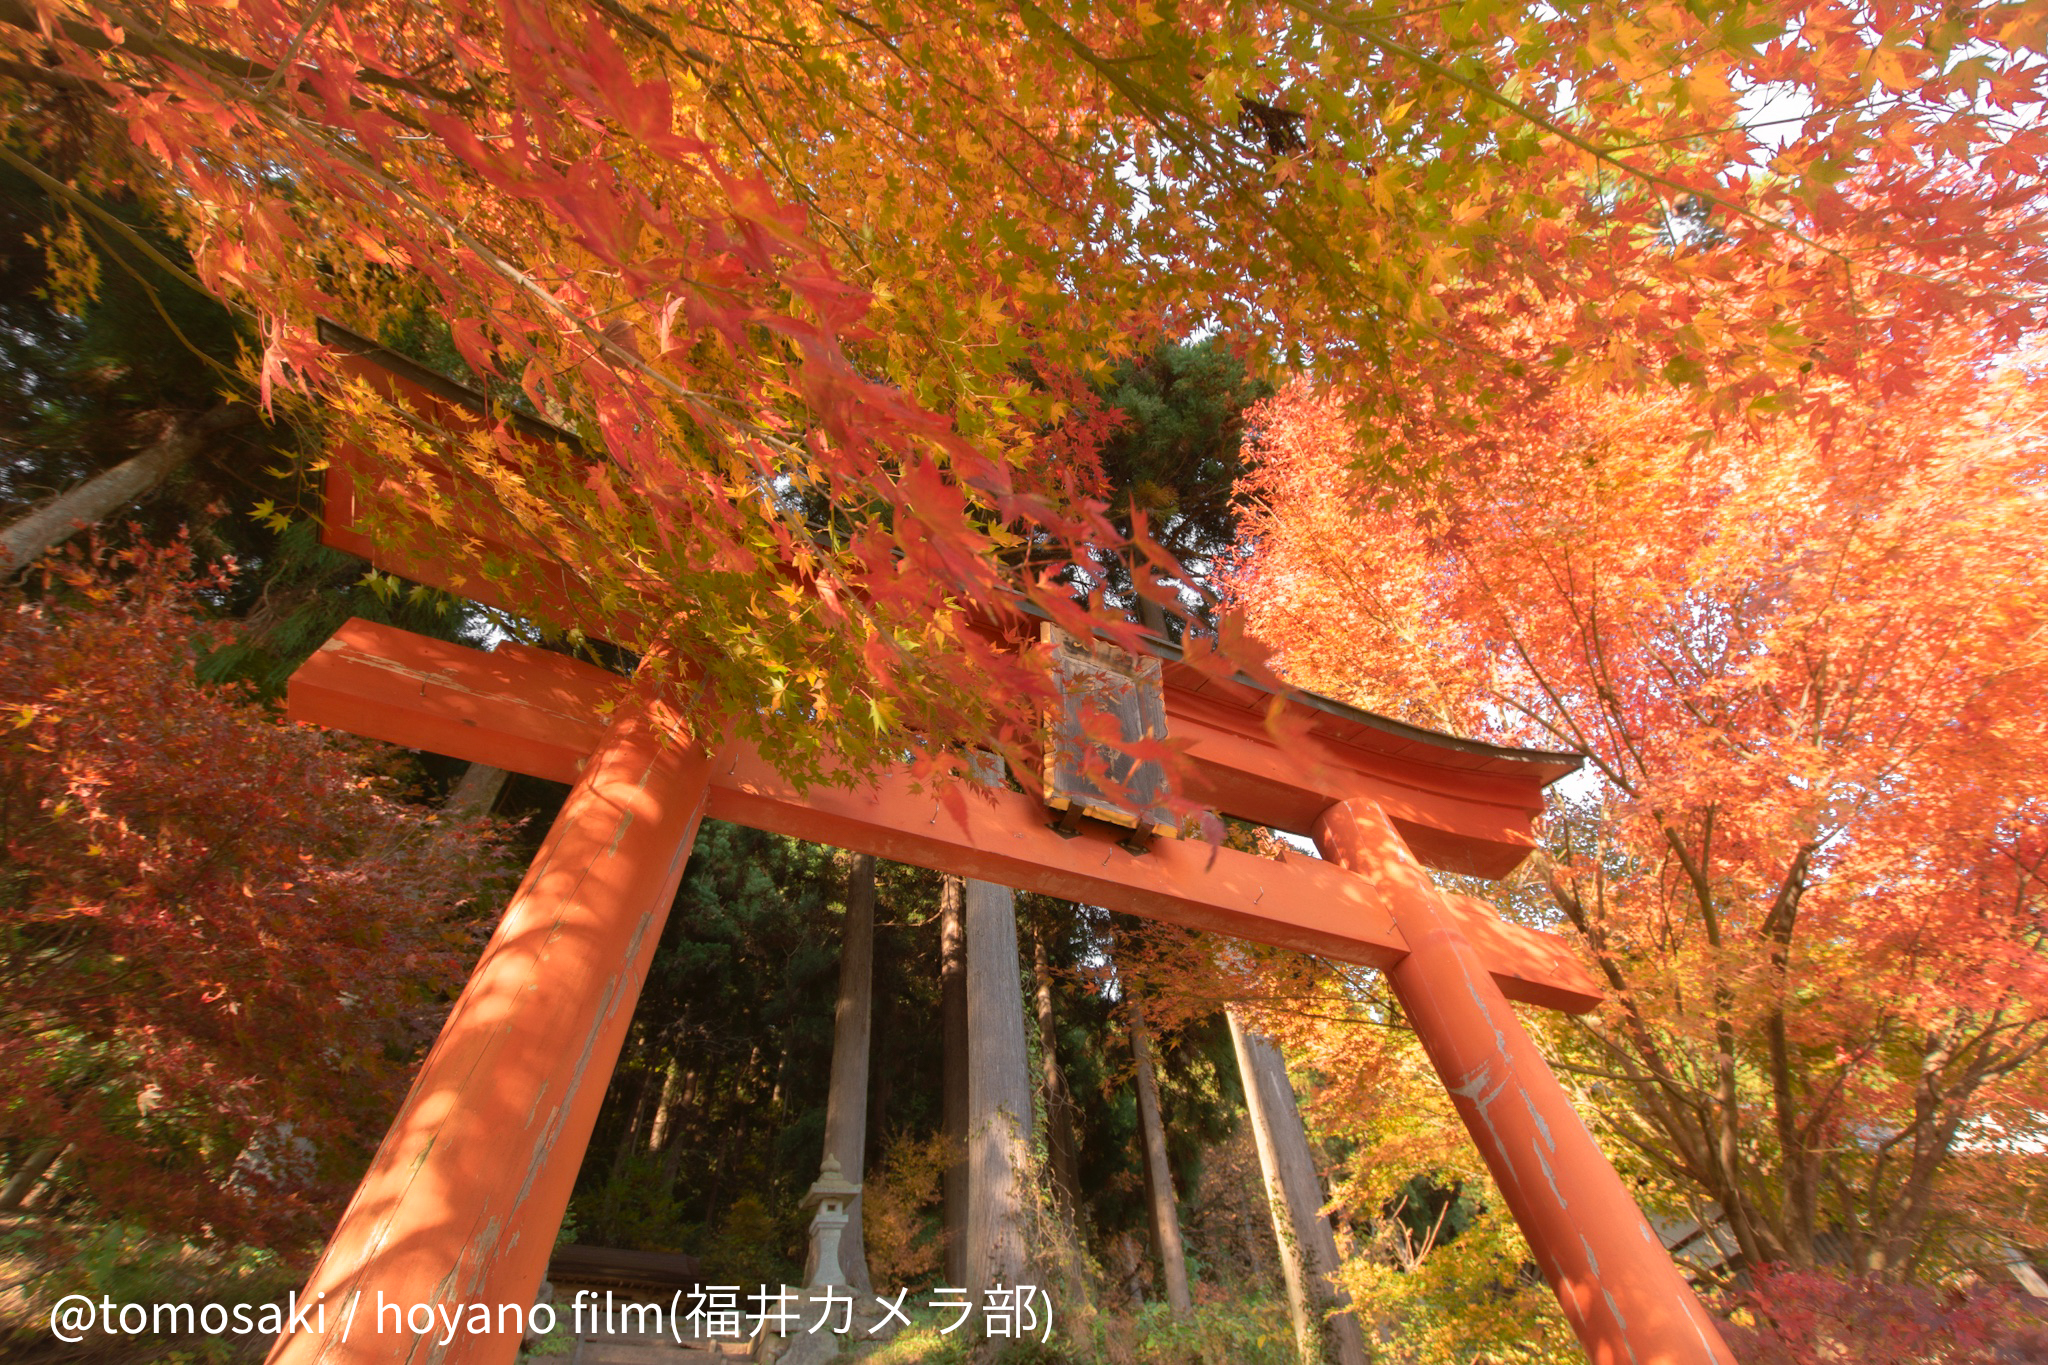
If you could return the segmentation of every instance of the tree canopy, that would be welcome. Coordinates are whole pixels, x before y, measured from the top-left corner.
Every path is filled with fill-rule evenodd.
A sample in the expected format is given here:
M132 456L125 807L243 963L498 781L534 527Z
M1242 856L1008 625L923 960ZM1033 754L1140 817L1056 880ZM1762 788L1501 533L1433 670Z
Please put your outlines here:
M669 12L634 5L246 3L76 10L57 0L6 0L8 163L111 232L101 200L139 194L176 219L191 247L193 277L257 321L263 394L317 388L420 500L419 434L339 396L312 322L325 313L366 331L400 307L446 316L466 361L581 438L591 459L525 445L509 430L440 448L521 531L526 557L568 565L601 608L638 613L635 649L665 643L735 721L794 764L827 741L858 756L995 735L1044 694L1028 663L981 647L962 614L1019 592L1056 615L1070 610L1054 575L1016 571L1019 537L1114 555L1119 538L1057 434L1080 381L1157 335L1221 320L1258 352L1357 380L1356 399L1398 412L1532 378L1574 386L1686 384L1714 414L1831 410L1822 378L1868 370L1893 389L1913 386L1934 320L1961 319L2008 339L2039 316L2038 7L1601 4L1516 10L1486 5L828 6L797 2ZM852 522L821 538L791 508L802 490L822 489ZM799 712L831 726L760 724Z
M2044 395L2038 350L2006 352L1951 334L1925 360L1931 383L1911 401L1843 385L1829 396L1845 415L1824 441L1805 423L1781 422L1700 444L1683 395L1566 396L1466 423L1447 413L1445 443L1484 429L1496 457L1455 467L1423 495L1349 473L1358 438L1340 399L1297 385L1254 414L1253 535L1233 577L1233 599L1297 681L1433 725L1586 752L1595 781L1563 802L1521 897L1524 912L1571 930L1611 994L1594 1023L1561 1038L1617 1142L1658 1181L1721 1209L1748 1262L1814 1265L1829 1237L1861 1268L1897 1276L1984 1233L2019 1236L2044 1097L2043 866L2043 627L2048 615L2038 579Z

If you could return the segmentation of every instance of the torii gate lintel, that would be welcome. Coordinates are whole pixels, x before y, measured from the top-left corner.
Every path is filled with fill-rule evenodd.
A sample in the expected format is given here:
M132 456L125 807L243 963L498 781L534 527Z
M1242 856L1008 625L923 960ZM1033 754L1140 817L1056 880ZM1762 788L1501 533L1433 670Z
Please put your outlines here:
M1391 911L1371 886L1331 863L1302 855L1275 860L1195 841L1161 840L1140 856L1102 831L1065 839L1051 830L1037 800L1021 793L987 790L953 803L922 790L903 772L872 774L850 787L798 787L742 742L721 744L711 768L707 813L715 818L1043 894L1374 967L1389 968L1409 951ZM605 733L605 715L628 695L626 679L559 654L505 642L489 653L354 619L318 650L289 681L288 714L297 720L558 781L575 782ZM1508 999L1579 1014L1598 1006L1601 990L1561 940L1502 920L1485 902L1455 895L1449 911Z

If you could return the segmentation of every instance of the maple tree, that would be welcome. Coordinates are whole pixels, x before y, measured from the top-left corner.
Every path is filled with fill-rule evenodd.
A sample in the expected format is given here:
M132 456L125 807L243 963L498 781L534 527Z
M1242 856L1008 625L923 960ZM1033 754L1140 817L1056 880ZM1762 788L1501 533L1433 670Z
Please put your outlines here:
M1011 741L1045 694L1043 677L966 629L963 610L1019 590L1056 616L1072 613L1059 573L1016 548L1024 540L1116 555L1119 538L1059 438L1075 385L1148 336L1223 321L1250 346L1361 379L1403 360L1412 383L1453 396L1532 368L1575 385L1668 376L1723 412L1822 402L1802 380L1881 356L1891 383L1915 383L1911 339L1959 312L2008 337L2039 316L2038 131L2024 120L2042 82L2039 5L1423 7L1173 4L643 6L258 0L161 8L4 0L6 164L68 194L82 222L112 189L144 195L185 227L196 284L259 316L262 390L336 385L312 323L323 312L365 331L406 307L448 318L466 361L581 438L592 459L497 431L433 442L358 395L334 409L440 528L518 525L524 562L566 567L630 647L663 645L707 683L712 706L800 772L829 744L858 761L920 743ZM1549 310L1560 324L1538 341L1488 346L1448 320L1478 306L1511 319ZM418 463L427 446L476 485L477 502L452 505ZM1734 259L1771 277L1761 292L1728 287ZM840 513L828 529L799 515L808 492ZM1671 249L1711 233L1715 253ZM794 712L838 725L774 724Z
M1700 427L1698 409L1677 393L1552 393L1476 416L1468 405L1409 420L1419 462L1455 449L1426 484L1357 471L1357 415L1336 396L1296 385L1255 415L1250 548L1235 569L1234 598L1295 680L1429 725L1584 751L1597 778L1553 815L1546 847L1512 897L1517 911L1570 931L1612 994L1591 1021L1548 1035L1624 1162L1675 1213L1715 1206L1746 1261L1812 1266L1833 1255L1885 1277L1914 1277L1981 1252L1981 1237L2029 1240L2023 1193L2041 1174L2031 1146L2047 1096L2043 869L2048 603L2031 568L2042 554L2039 488L2048 437L2039 349L2002 350L1982 331L1941 334L1923 359L1929 383L1912 399L1884 396L1882 380L1819 384L1839 419Z
M504 877L494 826L405 804L392 780L364 770L368 747L279 724L239 686L202 687L193 676L197 652L228 633L202 603L228 586L222 573L193 573L183 546L46 560L35 595L11 586L0 600L0 1073L7 1077L0 1132L15 1156L59 1144L96 1214L170 1232L295 1249L324 1226L363 1164L489 923L485 914Z

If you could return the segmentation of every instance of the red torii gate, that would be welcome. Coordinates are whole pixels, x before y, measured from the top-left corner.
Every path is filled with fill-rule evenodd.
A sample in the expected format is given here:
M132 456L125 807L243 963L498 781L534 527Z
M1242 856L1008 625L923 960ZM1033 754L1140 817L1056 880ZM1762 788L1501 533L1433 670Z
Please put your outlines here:
M1279 747L1265 725L1271 696L1166 659L1162 679L1169 730L1186 755L1185 791L1219 812L1313 838L1324 857L1275 859L1166 839L1137 854L1108 831L1055 832L1036 798L1002 790L945 803L896 771L858 787L799 790L743 743L708 747L663 693L560 655L504 643L490 654L352 620L292 677L287 711L294 718L575 785L313 1272L304 1297L326 1306L325 1326L286 1333L270 1362L510 1361L518 1335L385 1331L385 1306L531 1303L699 822L705 814L821 843L1383 969L1574 1328L1595 1364L1733 1365L1715 1328L1578 1116L1508 1002L1583 1012L1600 1002L1600 989L1560 939L1501 921L1486 903L1443 892L1423 865L1499 877L1527 856L1545 785L1575 768L1577 758L1453 739L1297 692L1283 699L1304 738ZM431 560L383 551L355 527L362 498L384 498L386 515L405 514L346 447L331 456L325 540L392 572L489 602L499 595L474 558ZM396 400L456 429L482 420L474 395L333 329L359 353L348 365Z

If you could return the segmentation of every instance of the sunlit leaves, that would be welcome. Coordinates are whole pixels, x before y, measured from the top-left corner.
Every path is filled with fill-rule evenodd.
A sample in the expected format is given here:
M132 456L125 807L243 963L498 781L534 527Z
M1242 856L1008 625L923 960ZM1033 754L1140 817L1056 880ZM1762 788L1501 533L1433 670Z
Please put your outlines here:
M190 569L182 548L55 563L32 596L17 586L0 601L0 1053L8 1128L69 1146L92 1216L260 1245L292 1247L325 1229L384 1126L480 939L505 871L487 822L443 817L400 801L393 782L364 771L358 746L280 723L252 698L196 682L194 648L217 634L195 601L220 585Z
M600 470L496 432L456 453L435 451L533 542L490 561L506 583L572 575L575 601L531 607L556 628L633 618L626 646L670 650L712 683L711 702L745 730L799 673L815 674L811 705L849 715L879 686L925 743L997 742L1043 699L1043 680L1008 654L962 650L962 607L1062 592L1016 567L1116 538L1087 502L1085 460L1058 462L1057 375L1093 375L1158 334L1224 324L1263 360L1310 364L1386 414L1460 403L1541 368L1581 389L1685 387L1713 418L1833 412L1824 383L1875 373L1892 393L1914 389L1929 327L1961 315L2008 340L2041 316L2040 133L2023 118L2043 82L2036 8L1610 4L1591 7L1162 4L876 5L573 6L526 0L179 3L154 12L36 0L48 33L4 29L19 58L5 96L51 148L71 115L22 72L54 64L128 140L110 139L80 178L148 193L184 223L203 279L265 318L261 382L339 399L310 323L325 312L363 331L416 306L445 319L465 361L581 440ZM451 550L468 546L477 512L417 473L428 453L387 419L363 445ZM758 737L801 770L838 738L857 762L892 751L851 734L777 726ZM756 608L795 581L837 602L765 620ZM1397 468L1409 446L1396 435L1366 455Z
M1817 423L1789 404L1756 425L1707 430L1682 392L1630 397L1518 391L1515 404L1438 410L1405 429L1417 448L1485 452L1439 463L1425 494L1351 467L1363 448L1356 408L1298 386L1257 414L1254 543L1241 562L1235 599L1293 679L1438 727L1587 752L1598 781L1556 803L1545 859L1519 892L1564 915L1613 993L1600 1021L1568 1045L1575 1063L1617 1076L1596 1098L1612 1135L1662 1188L1718 1202L1751 1258L1813 1262L1816 1231L1840 1218L1861 1264L1897 1274L1907 1256L1938 1256L1947 1217L2019 1229L2011 1182L2026 1154L1966 1149L1958 1135L1983 1120L2028 1131L2048 1095L2036 1051L2048 1037L2048 961L2042 953L2048 843L2048 603L2039 574L2048 411L2038 348L2006 352L1959 328L1914 358L1929 378L1911 400L1887 392L1881 379L1815 386L1837 415ZM1895 1132L1910 1161L1867 1136Z

